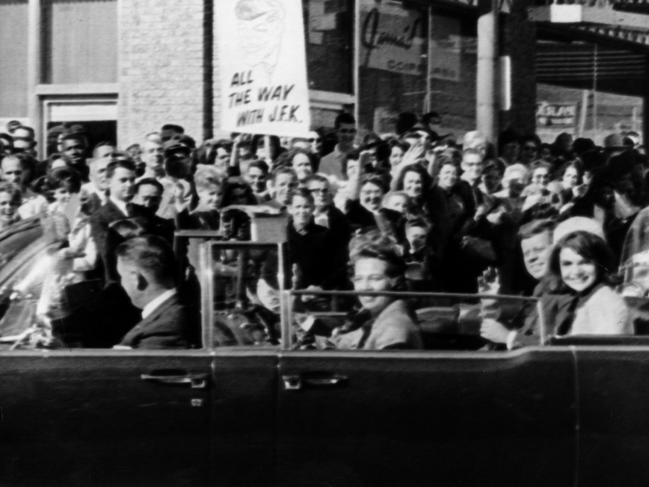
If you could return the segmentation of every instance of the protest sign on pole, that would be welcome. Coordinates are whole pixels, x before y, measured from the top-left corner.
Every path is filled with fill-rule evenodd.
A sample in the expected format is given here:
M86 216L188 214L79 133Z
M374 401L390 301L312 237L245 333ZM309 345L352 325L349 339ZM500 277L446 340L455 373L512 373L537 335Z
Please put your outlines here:
M310 126L302 4L301 0L220 0L214 3L217 26L218 74L220 78L221 116L221 129L225 131L283 136L304 136L308 134Z

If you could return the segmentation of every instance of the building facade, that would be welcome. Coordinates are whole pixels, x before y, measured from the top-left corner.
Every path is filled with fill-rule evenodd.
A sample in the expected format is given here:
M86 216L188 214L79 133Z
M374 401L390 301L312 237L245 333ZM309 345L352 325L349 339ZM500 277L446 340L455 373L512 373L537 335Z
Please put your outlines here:
M479 18L493 10L499 10L498 31L487 41L497 46L495 86L496 104L495 122L501 130L510 127L524 133L538 131L548 140L562 131L597 137L616 128L644 130L646 88L638 88L638 82L645 85L649 41L620 39L610 32L580 30L574 26L538 24L529 20L529 2L501 2L497 5L476 0L303 0L312 121L313 127L332 127L335 116L342 109L356 114L361 131L392 132L398 112L438 112L442 118L441 132L458 134L476 127L478 99L484 80L478 81L478 51L485 38L479 36ZM41 148L47 144L47 133L52 127L66 123L84 123L93 140L116 139L123 148L166 123L180 123L196 140L222 135L219 129L220 99L213 0L0 0L0 127L14 118L37 128ZM589 49L600 52L586 64L582 58ZM615 57L628 60L633 69L625 71Z

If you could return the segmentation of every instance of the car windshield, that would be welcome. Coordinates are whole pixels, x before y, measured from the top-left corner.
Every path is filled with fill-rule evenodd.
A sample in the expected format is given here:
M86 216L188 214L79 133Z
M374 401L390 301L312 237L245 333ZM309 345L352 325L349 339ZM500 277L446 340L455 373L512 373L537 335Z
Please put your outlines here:
M37 317L45 304L44 281L43 277L47 276L52 260L50 256L53 249L57 245L50 242L44 234L43 226L38 218L30 218L16 223L0 232L0 338L4 347L13 346L28 336L34 337L33 330L38 327L47 330L48 324Z

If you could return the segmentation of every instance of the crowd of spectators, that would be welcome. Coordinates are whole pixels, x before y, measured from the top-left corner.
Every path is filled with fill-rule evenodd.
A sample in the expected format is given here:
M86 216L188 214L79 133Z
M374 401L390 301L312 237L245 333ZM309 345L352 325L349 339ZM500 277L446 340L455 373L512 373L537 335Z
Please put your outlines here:
M284 288L315 290L403 290L454 293L490 293L544 297L552 333L631 333L634 328L620 293L643 297L649 285L643 281L649 273L649 244L646 240L649 163L636 133L611 134L600 148L592 140L561 134L552 144L542 143L537 135L503 131L494 145L476 130L457 138L438 133L439 114L401 114L392 133L359 136L353 116L341 112L330 135L315 131L303 138L234 134L229 139L207 140L200 145L178 125L167 124L123 150L109 140L90 145L88 135L80 124L61 128L47 155L38 151L33 129L12 121L0 136L0 230L29 218L41 218L47 234L60 244L51 274L43 285L59 289L93 281L100 297L87 312L88 316L101 310L122 327L101 326L101 317L92 320L98 328L77 337L85 346L190 346L198 341L195 330L178 329L169 319L149 338L145 322L172 301L164 316L190 316L196 293L191 274L198 264L191 248L175 246L176 256L171 251L176 230L215 230L222 239L250 240L250 205L288 215L285 269L278 273L276 258L260 256L255 282L246 284L248 296L270 313L277 312L278 275L284 277ZM533 312L515 326L500 317L504 310L484 309L483 337L510 347L537 333ZM368 298L359 300L365 311L373 307L375 323L402 321L411 332L415 326L400 300L388 300L380 306ZM336 335L332 341L345 348L419 346L420 338L409 332L405 339L377 347L375 338ZM38 305L55 320L66 314L55 297ZM223 255L223 269L244 265ZM390 317L378 319L387 308Z

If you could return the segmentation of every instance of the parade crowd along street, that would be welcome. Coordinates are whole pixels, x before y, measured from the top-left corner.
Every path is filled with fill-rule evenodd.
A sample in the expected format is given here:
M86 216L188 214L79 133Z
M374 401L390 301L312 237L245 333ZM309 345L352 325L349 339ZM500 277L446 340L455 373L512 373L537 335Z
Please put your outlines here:
M213 230L221 241L250 241L255 212L273 214L285 229L284 259L278 259L277 250L214 250L216 309L244 308L272 329L279 321L279 290L398 291L501 294L539 297L548 335L645 333L647 318L629 308L629 299L642 300L649 289L649 245L645 237L649 220L648 161L636 132L610 134L599 147L592 140L560 134L552 144L542 143L537 135L503 131L492 145L478 130L456 135L436 133L441 117L433 112L422 115L401 113L392 133L358 135L353 115L339 113L333 126L312 131L308 137L294 138L233 133L230 138L198 142L179 125L168 123L125 148L108 141L91 141L83 124L61 124L47 133L47 147L37 147L33 128L11 121L0 135L0 229L37 220L54 248L44 278L36 315L51 326L56 339L65 345L129 348L186 348L200 345L198 259L196 246L174 243L174 232L181 230ZM344 325L323 331L327 348L422 348L419 324L409 301L396 295L348 297L335 305L349 316ZM481 300L481 338L496 347L512 348L539 341L538 308L521 309L516 319L503 319L510 311ZM70 289L97 289L83 316L109 323L103 331L64 333L59 330L72 313ZM301 313L328 310L332 302L316 295L302 295L293 305ZM223 322L219 340L224 344L237 342L232 323ZM304 346L315 346L310 325L300 327Z

